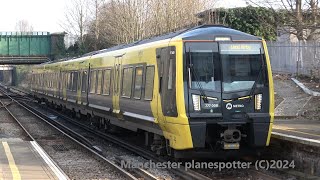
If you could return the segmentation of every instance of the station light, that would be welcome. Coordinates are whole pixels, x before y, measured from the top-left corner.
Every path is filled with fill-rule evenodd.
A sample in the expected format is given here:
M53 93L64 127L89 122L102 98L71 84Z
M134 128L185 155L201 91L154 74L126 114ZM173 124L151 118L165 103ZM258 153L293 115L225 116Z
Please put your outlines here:
M193 93L192 98L194 109L196 111L200 111L201 110L200 95L196 95L194 94Z
M257 110L261 110L262 104L262 94L258 94L256 95L255 96L255 109Z

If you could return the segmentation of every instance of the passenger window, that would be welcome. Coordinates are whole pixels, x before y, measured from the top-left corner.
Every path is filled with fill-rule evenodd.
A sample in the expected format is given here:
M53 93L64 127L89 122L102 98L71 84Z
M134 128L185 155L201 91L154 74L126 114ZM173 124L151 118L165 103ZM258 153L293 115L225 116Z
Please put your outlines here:
M173 83L172 79L173 81L173 61L172 63L173 59L170 59L169 62L169 67L168 82L168 90L171 90L173 86L173 84L171 83Z
M97 94L101 94L101 90L102 86L101 88L102 78L102 70L98 70L100 71L96 71L98 72L97 83Z
M103 84L103 95L108 95L110 94L110 90L111 74L111 70L104 70L103 79L104 83Z
M96 83L96 71L91 71L90 78L90 93L95 93L95 91L96 85L95 87Z
M69 73L67 74L69 74L68 81L68 90L70 90L71 92L72 88L72 84L73 76L73 72Z
M81 87L82 92L86 92L87 83L87 79L88 75L87 76L87 71L84 71L82 74L82 89Z
M59 87L59 73L56 73L55 85L58 90Z
M134 91L134 98L137 99L141 99L142 85L143 71L143 67L136 67L135 72L135 76Z
M131 67L129 68L127 68L123 69L122 86L122 93L121 93L123 97L126 97L131 98L132 81L133 72L133 68Z
M81 93L81 87L82 75L81 77L82 73L81 72L77 72L78 76L77 77L77 85L76 89L78 92L78 89Z
M74 91L76 91L77 85L78 76L78 72L74 72L73 74L73 78L72 89Z
M145 94L144 99L147 100L152 100L153 95L153 91L154 75L154 66L148 66L146 69L146 73L145 90Z
M65 81L64 88L67 89L68 89L68 81L69 73L65 73Z

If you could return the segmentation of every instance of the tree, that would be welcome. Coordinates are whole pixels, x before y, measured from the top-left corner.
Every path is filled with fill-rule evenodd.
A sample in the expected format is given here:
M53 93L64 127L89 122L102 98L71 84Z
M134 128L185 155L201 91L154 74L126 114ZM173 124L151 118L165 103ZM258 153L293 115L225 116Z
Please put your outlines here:
M207 7L211 7L209 2L215 2L211 0L165 0L161 1L155 0L110 0L110 1L102 5L100 11L101 22L100 22L107 32L101 33L108 37L109 41L113 44L128 43L140 40L157 35L177 30L189 25L196 25L198 21L197 17L195 16L199 11L203 10Z
M66 8L65 15L65 19L61 24L62 27L68 34L75 35L77 38L79 45L80 52L81 54L85 53L86 49L84 42L84 36L87 32L87 27L89 19L88 9L87 7L88 5L86 0L70 0L69 3Z
M161 1L155 0L91 0L84 2L86 0L73 0L66 12L66 20L63 24L64 29L70 34L78 35L77 44L83 52L97 50L124 43L129 43L165 33L177 30L191 25L194 26L198 24L198 19L196 15L198 12L203 10L207 7L211 7L210 3L216 0L165 0Z
M219 17L216 18L219 24L223 24L230 27L247 33L265 38L267 40L276 40L277 34L277 24L283 20L279 14L274 14L272 10L262 7L258 7L249 6L245 7L229 9L220 9L216 10Z
M315 40L317 35L320 33L318 30L319 28L319 4L318 0L262 0L256 1L252 0L248 0L249 3L259 6L265 6L270 8L275 14L279 14L283 15L284 19L283 23L279 23L279 27L283 27L283 30L290 34L292 34L296 36L298 40Z
M103 28L101 28L101 20L100 15L101 17L100 8L106 2L103 0L93 0L89 1L90 8L89 9L91 15L92 13L91 21L89 25L89 28L94 35L94 43L93 41L94 50L98 50L99 48L100 38L101 30L102 32Z
M26 20L20 20L16 23L15 30L19 32L25 32L23 33L28 32L32 32L33 30L33 26Z

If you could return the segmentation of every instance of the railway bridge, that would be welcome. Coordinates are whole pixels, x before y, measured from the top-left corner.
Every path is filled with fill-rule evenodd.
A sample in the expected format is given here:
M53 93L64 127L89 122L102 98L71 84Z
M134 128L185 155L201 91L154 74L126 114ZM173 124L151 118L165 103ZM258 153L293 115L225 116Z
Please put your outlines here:
M19 65L38 64L50 61L55 59L65 51L64 39L65 33L64 32L60 33L38 32L0 32L0 82L7 85L13 85L20 78L15 76L15 72L18 66L14 65ZM19 66L18 70L28 71L27 65L26 67Z
M55 58L55 56L60 54L65 49L64 44L64 39L65 33L54 33L50 34L49 32L0 32L0 65L16 64L37 64L49 61Z

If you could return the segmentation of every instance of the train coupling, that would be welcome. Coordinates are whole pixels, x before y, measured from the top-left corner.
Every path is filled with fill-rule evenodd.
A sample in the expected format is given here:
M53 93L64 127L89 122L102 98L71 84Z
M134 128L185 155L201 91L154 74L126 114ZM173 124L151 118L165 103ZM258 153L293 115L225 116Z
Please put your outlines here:
M222 133L221 134L222 139L223 137L223 141L222 143L223 149L240 149L240 143L239 143L241 140L241 131L237 129L234 127L230 127L227 129Z

